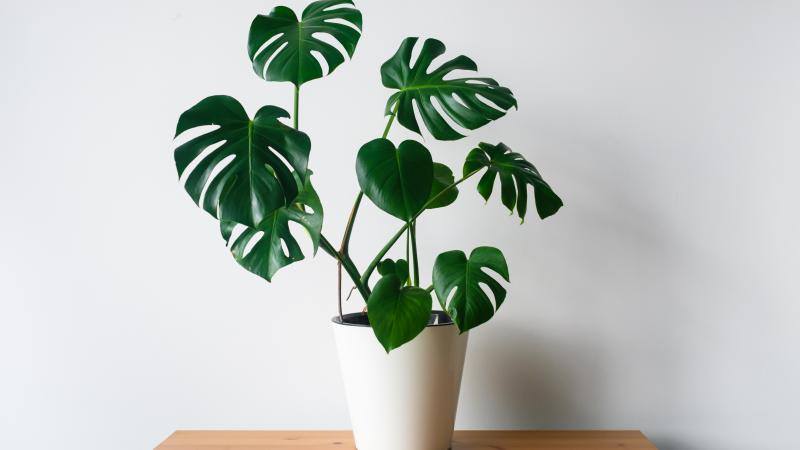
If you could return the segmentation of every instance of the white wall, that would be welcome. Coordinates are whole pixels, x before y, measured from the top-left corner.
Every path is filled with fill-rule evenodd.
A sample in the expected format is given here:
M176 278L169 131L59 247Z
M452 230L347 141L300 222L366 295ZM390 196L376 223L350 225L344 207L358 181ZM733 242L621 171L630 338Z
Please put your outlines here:
M474 143L503 141L531 158L568 204L555 218L518 225L494 199L486 206L468 182L454 208L433 213L420 224L422 259L427 269L438 251L492 244L506 250L512 277L509 299L492 322L472 334L458 420L460 428L641 428L662 449L800 449L797 435L800 369L798 195L800 96L800 9L797 2L629 1L360 1L366 29L354 61L302 90L301 124L313 139L312 166L327 212L325 232L338 237L357 187L353 167L356 148L382 131L386 91L380 84L378 67L407 35L437 36L447 44L451 55L469 54L482 71L514 89L521 109L453 144L426 140L437 158L457 169ZM335 313L335 269L325 254L282 271L271 286L239 268L226 252L212 219L196 208L178 185L172 161L172 136L178 115L201 98L216 93L234 94L252 111L266 102L290 107L291 85L264 83L250 71L244 48L250 18L270 8L271 1L5 1L0 4L0 111L2 212L0 266L0 449L150 449L175 428L337 429L350 426L327 319ZM353 251L362 266L399 224L369 206L358 223ZM411 136L395 127L392 138Z

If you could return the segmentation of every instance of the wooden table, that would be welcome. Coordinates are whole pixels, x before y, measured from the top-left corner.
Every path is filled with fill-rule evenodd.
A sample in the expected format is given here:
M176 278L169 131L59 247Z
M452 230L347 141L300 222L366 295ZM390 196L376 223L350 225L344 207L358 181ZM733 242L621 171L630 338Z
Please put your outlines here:
M604 450L608 449L643 450L658 450L640 431L455 431L452 450ZM348 431L176 431L159 446L155 450L270 450L279 449L302 450L342 450L354 448L352 434Z

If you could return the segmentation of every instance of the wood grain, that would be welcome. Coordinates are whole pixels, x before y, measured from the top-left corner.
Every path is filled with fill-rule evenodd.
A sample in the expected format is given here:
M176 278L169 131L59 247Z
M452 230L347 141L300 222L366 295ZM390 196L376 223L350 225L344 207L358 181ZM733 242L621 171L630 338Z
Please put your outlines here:
M640 431L455 431L452 450L605 450L610 449L623 450L658 450ZM352 434L348 431L176 431L159 446L155 450L272 450L279 449L302 450L349 450L354 449Z

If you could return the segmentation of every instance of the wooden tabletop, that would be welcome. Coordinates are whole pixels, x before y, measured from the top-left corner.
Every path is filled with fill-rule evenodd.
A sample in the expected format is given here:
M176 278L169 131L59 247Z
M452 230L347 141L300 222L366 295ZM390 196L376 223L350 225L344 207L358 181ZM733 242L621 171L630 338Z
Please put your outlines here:
M658 450L640 431L455 431L452 450L604 450L608 449L643 450ZM280 449L303 450L337 450L354 449L352 434L348 431L176 431L159 446L155 450L269 450Z

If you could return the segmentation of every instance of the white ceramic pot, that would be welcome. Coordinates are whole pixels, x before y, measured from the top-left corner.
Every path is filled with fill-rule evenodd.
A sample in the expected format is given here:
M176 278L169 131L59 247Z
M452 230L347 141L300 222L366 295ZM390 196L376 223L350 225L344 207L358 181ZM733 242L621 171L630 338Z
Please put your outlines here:
M346 314L343 325L338 316L333 319L333 326L357 450L446 450L450 448L469 333L459 335L457 327L443 313L435 312L433 322L413 340L387 354L376 339L363 314Z
M468 333L458 335L458 329L444 314L434 311L434 321L413 340L387 354L376 339L363 314L345 314L343 325L337 316L333 320L333 331L335 336L354 435L357 450L448 450L452 439L468 337Z

